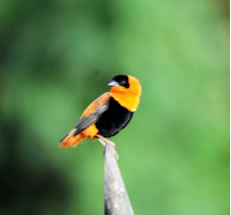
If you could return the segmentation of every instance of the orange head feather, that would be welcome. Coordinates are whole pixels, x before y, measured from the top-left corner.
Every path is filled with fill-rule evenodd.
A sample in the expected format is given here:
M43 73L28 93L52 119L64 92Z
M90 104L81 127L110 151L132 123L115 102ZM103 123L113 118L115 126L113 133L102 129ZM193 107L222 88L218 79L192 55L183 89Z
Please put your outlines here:
M130 111L132 112L136 111L140 101L140 97L142 92L141 84L140 83L135 77L131 76L127 76L128 78L128 85L126 86L125 84L125 86L118 84L117 86L116 84L112 85L110 93L113 98L121 104L121 106L122 106L126 108ZM114 84L116 82L115 80Z

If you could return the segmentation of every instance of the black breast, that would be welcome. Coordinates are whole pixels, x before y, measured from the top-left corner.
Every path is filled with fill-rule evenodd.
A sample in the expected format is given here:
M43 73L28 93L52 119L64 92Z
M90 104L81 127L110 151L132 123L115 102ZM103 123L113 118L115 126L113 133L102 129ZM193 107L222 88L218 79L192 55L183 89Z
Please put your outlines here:
M96 123L96 127L97 127L99 131L98 135L99 134L105 137L110 137L115 135L116 134L128 124L131 119L133 115L133 112L128 111L127 109L123 107L116 101L111 97L109 101L109 106L107 110L101 115Z

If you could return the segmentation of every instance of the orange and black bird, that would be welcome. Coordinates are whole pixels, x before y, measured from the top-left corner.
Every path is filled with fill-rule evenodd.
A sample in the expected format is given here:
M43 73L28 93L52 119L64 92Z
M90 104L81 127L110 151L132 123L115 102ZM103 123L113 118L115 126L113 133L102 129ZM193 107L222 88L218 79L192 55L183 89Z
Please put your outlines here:
M107 137L111 137L115 135L125 128L132 118L134 113L139 105L141 93L141 86L139 81L135 77L128 75L117 75L109 82L108 86L110 86L111 90L103 94L90 104L83 113L78 123L75 128L70 131L61 141L60 145L63 147L69 147L67 146L75 147L79 143L86 138L97 139L105 141Z

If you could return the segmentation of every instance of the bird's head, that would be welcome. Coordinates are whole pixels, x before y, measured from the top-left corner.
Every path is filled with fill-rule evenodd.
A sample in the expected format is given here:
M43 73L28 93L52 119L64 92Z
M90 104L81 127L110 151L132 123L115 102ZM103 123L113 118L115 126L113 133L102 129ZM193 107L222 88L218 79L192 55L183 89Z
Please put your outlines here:
M135 77L128 75L116 75L118 76L114 76L112 79L108 84L111 88L111 93L120 93L133 94L139 97L140 97L141 93L141 87L140 83Z
M110 93L113 98L122 106L129 110L129 111L134 112L137 108L139 104L140 100L141 92L142 90L140 82L134 77L129 75L118 75L114 77L113 77L111 81L109 82L108 86L112 87L111 88Z

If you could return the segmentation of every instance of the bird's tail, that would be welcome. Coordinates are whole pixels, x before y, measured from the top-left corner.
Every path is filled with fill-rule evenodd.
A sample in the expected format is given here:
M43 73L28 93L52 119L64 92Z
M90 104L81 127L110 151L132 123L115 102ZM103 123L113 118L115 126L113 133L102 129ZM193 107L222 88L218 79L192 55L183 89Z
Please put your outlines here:
M79 143L84 139L87 138L82 134L81 133L79 134L74 136L74 134L76 130L76 129L77 128L73 129L69 132L69 134L64 137L60 142L61 142L60 145L62 147L67 147L71 146L72 147L76 147L78 144Z

